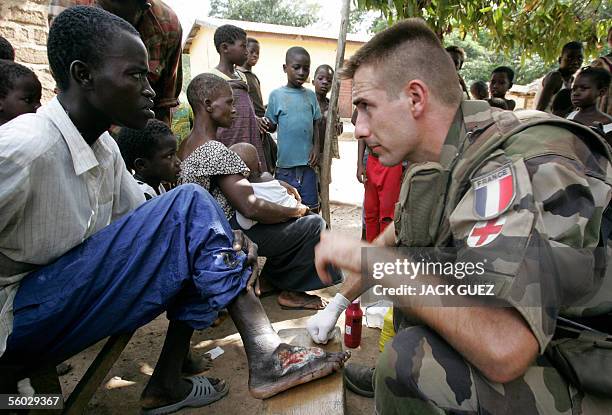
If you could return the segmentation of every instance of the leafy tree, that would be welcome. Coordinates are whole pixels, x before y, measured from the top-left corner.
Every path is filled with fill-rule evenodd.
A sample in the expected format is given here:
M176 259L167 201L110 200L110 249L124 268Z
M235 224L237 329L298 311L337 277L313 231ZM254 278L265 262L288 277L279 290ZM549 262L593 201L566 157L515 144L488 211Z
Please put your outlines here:
M381 11L389 22L409 17L422 17L441 39L456 30L463 36L470 34L477 38L480 32L485 31L489 34L491 41L490 47L508 54L517 52L521 59L537 54L546 62L551 63L555 61L562 45L573 40L585 41L587 54L593 56L599 54L601 46L598 40L604 38L608 28L612 23L612 7L607 0L455 0L354 0L360 9Z
M488 81L492 70L498 66L510 66L515 72L515 76L514 83L524 85L528 84L541 77L553 69L556 64L546 63L539 55L533 55L528 58L524 58L520 55L518 50L511 51L508 55L495 51L492 45L492 41L488 34L481 32L475 40L472 35L462 36L456 31L454 31L444 38L444 45L456 45L461 47L465 50L467 57L462 69L461 74L468 84L478 80Z
M228 19L302 27L309 26L317 21L318 6L311 4L289 2L288 0L211 0L210 5L210 16Z

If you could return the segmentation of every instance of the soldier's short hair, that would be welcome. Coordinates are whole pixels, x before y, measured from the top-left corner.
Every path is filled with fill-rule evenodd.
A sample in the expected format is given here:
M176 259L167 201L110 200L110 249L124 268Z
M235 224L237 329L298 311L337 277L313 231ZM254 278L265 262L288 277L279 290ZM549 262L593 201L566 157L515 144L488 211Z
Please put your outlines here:
M421 19L411 18L402 21L376 35L356 52L341 71L340 76L344 79L352 79L357 69L363 65L374 65L380 74L378 78L385 81L387 93L390 97L398 97L402 86L413 79L419 79L426 83L435 99L446 106L458 106L462 98L462 93L453 62L435 34Z
M611 74L606 70L602 68L586 67L582 69L577 76L588 77L591 81L595 83L597 89L607 89L611 82Z
M187 99L194 112L196 112L199 106L207 99L214 100L224 88L230 89L229 83L219 76L209 73L202 73L195 77L189 84L187 91Z

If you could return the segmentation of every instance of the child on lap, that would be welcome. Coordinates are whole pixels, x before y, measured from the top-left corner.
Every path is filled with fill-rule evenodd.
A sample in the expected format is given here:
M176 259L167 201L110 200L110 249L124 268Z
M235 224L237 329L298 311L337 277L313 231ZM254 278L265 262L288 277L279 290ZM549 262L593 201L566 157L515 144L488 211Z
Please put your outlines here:
M303 87L303 83L307 80L310 70L310 57L307 51L301 47L291 47L286 54L286 62L283 67L288 79L287 85L272 91L269 98L266 116L274 128L278 127L278 154L276 178L284 181L295 187L300 194L303 203L316 212L319 207L316 173L313 168L317 165L320 149L318 122L322 117L315 93Z
M256 149L254 146L248 143L237 143L229 148L237 154L245 163L251 172L247 178L251 184L255 195L259 198L287 207L296 207L300 205L300 201L288 193L286 188L280 184L278 180L275 180L270 173L261 171L261 163L258 157ZM247 230L259 222L247 218L237 211L236 214L236 220L242 229Z

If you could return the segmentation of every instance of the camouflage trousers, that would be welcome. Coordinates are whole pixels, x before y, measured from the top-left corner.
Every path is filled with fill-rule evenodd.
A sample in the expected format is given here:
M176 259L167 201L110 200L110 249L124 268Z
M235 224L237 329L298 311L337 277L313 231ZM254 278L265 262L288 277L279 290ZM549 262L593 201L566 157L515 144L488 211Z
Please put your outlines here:
M551 414L585 415L598 414L612 414L612 399L601 399L580 392L567 383L544 356L540 356L522 377L505 384L498 384L488 381L479 371L469 364L447 343L433 331L423 326L412 326L398 332L392 341L387 344L377 363L375 374L375 394L376 414L383 415L434 414L520 414L524 415Z

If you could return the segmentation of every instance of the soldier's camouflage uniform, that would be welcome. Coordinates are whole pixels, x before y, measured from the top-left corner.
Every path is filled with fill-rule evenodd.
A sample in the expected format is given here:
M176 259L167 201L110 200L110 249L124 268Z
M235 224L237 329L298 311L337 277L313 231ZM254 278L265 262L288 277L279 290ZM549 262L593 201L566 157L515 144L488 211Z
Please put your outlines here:
M568 384L543 353L552 337L558 314L569 317L607 313L612 310L612 275L607 275L597 265L593 254L585 254L576 248L595 248L598 244L603 211L611 198L612 168L606 156L567 129L557 125L536 125L512 135L501 147L491 152L469 177L482 177L510 164L514 176L515 196L509 207L497 216L506 218L501 232L489 245L486 274L479 278L494 283L496 295L510 303L524 318L539 343L540 355L523 376L506 384L491 383L432 330L423 326L404 324L379 358L375 371L376 412L381 415L396 414L612 414L612 400L587 395ZM467 238L475 224L483 220L474 210L474 187L451 182L451 189L433 198L438 201L450 192L457 197L445 203L440 214L439 226L435 223L436 209L421 200L437 188L426 181L421 190L416 186L408 192L404 184L396 212L396 233L400 246L452 246L458 249L458 257L467 249ZM447 171L466 171L466 154L478 146L486 147L486 137L494 129L511 130L512 119L500 118L484 102L464 101L446 139L439 164ZM566 249L557 264L563 271L567 265L578 272L538 273L542 252L551 253L550 248L558 249L553 256ZM420 222L425 222L429 235L413 231ZM518 112L510 117L534 116L534 112Z

